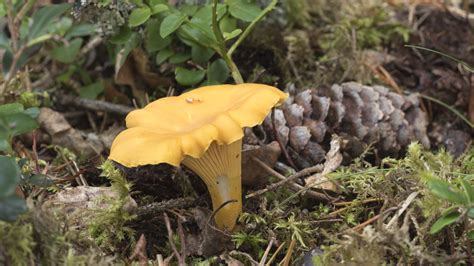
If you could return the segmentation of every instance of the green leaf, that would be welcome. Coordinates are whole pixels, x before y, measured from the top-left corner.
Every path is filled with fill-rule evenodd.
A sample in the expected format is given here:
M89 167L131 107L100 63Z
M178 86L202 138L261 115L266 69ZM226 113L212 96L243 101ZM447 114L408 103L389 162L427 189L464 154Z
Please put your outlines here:
M33 175L27 178L27 182L31 184L36 186L45 188L50 186L54 184L56 182L47 176L42 174L35 174L37 175Z
M164 4L158 4L153 6L152 7L151 13L153 14L156 14L169 10L168 6Z
M215 50L217 49L217 42L211 28L207 25L202 23L188 22L181 26L178 32L180 37L191 42L196 43L202 46L211 48Z
M79 38L77 38L70 42L68 46L64 44L58 47L54 48L51 52L51 57L58 61L62 63L68 64L74 62L79 51L82 45L83 39Z
M2 220L12 222L16 220L19 215L27 211L26 201L22 199L15 195L12 195L12 196L5 198L0 199L0 220Z
M123 26L118 33L110 38L109 41L114 44L123 44L127 43L130 39L132 35L132 31L131 30L128 26Z
M160 4L167 4L168 1L166 0L149 0L148 2L150 6L154 6Z
M254 20L260 13L262 11L258 5L258 4L252 1L244 0L228 0L229 9L229 13L234 17L241 20L246 22L250 22Z
M166 61L167 59L171 57L174 53L172 50L168 49L164 49L160 51L159 51L156 57L156 61L155 61L157 65L159 65Z
M191 58L191 55L188 53L175 53L177 54L173 54L169 59L169 63L174 64L178 64L182 63Z
M13 60L13 56L11 52L7 50L4 51L2 65L4 76L11 71L15 71L18 69L22 68L27 62L30 58L33 53L37 52L39 47L38 46L34 46L32 47L28 47L21 55L18 61L17 60L16 68L12 70L12 68L11 70Z
M470 203L473 203L474 201L474 187L467 181L461 178L459 178L459 183L460 181L461 185L463 188Z
M6 152L11 150L10 138L10 134L8 126L7 126L5 121L0 117L0 151L4 151Z
M225 82L229 77L229 69L227 65L223 59L218 59L211 63L208 69L207 75L208 85L215 84L221 84Z
M461 215L457 210L453 210L445 214L441 217L431 226L430 233L433 234L437 233L438 232L444 228L446 226L458 221Z
M3 31L0 31L0 48L6 49L7 50L11 52L10 41L10 40L5 34Z
M468 217L472 219L474 219L474 208L469 208L468 212L467 213Z
M78 37L87 36L93 34L96 30L96 26L92 24L86 23L82 23L84 24L74 25L66 32L65 37L67 39L73 38L74 37Z
M209 48L205 47L202 46L198 44L194 44L191 48L191 55L192 61L200 65L207 65L207 63L211 57L215 54L215 51Z
M175 77L177 81L180 85L187 86L191 86L197 84L204 78L205 72L204 70L190 70L180 67L176 67L175 72Z
M129 17L129 26L132 27L136 27L144 23L150 18L152 11L147 7L140 7L142 8L137 8L133 10Z
M14 158L5 156L0 156L0 199L5 198L14 194L17 186L20 181L20 176L21 172Z
M31 40L43 35L54 20L71 8L71 4L58 4L56 5L48 5L42 8L35 12L30 23L30 29L28 35L28 39Z
M190 4L185 4L181 6L180 7L180 12L187 15L188 16L193 16L197 11L199 6Z
M165 37L167 38L162 38L159 32L160 24L159 20L155 19L151 19L147 22L146 27L146 39L145 46L148 52L150 53L161 50L166 47L170 44L172 40L171 36Z
M65 17L61 17L58 21L54 23L49 26L47 32L54 34L61 35L59 36L64 36L66 32L70 29L73 24L73 20L71 18Z
M6 104L0 105L0 115L7 115L22 112L24 111L24 108L22 104L18 103L9 103L11 104Z
M440 180L436 179L432 179L428 181L428 185L432 193L435 195L452 203L465 205L469 203L468 202L467 198L462 191L453 187L451 184L445 181Z
M212 24L212 5L205 5L205 6L201 8L196 12L191 20L193 22L198 22L198 20L205 24L210 25ZM217 20L219 21L226 12L226 5L222 4L218 4L216 9L217 13Z
M33 119L30 115L23 113L16 113L8 115L2 117L3 119L6 123L11 133L12 137L16 136L33 131L34 129L38 128L38 124L35 119Z
M225 15L219 22L219 26L222 32L230 32L234 31L237 27L237 20L231 16L229 15Z
M165 17L160 26L160 34L162 38L164 38L176 31L187 18L188 17L184 14L178 13L174 13L170 15L166 17Z
M104 91L104 87L101 81L99 81L86 86L81 88L79 93L80 97L90 99L96 99L98 95L102 93Z
M236 37L242 33L242 30L240 29L235 29L235 30L229 33L225 32L224 31L223 36L225 40L226 41L230 40Z

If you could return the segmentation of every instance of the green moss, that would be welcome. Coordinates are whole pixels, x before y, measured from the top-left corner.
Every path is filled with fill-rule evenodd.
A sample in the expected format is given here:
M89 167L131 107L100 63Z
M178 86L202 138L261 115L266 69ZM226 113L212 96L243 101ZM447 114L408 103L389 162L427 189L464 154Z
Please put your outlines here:
M31 223L25 222L27 216L24 216L13 223L9 223L0 221L0 257L3 248L7 257L7 261L11 261L11 265L31 265L34 260L33 250L36 245L33 236L33 227Z
M91 210L93 214L92 218L88 225L87 231L89 235L99 247L107 249L111 251L116 251L116 247L125 240L129 240L127 246L129 247L135 243L134 231L125 225L137 217L136 216L128 212L125 207L129 199L129 195L132 185L122 175L119 170L115 168L112 162L107 160L99 167L102 171L101 177L102 176L110 180L113 191L117 193L119 197L117 198L107 198L101 199L109 208L99 208Z

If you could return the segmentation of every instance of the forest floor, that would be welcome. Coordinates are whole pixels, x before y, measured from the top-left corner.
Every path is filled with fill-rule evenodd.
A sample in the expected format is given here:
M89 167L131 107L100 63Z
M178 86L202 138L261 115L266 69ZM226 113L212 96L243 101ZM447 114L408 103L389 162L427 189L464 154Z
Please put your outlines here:
M187 168L159 165L128 168L106 161L112 141L119 132L125 129L124 116L142 101L178 94L188 88L176 85L168 65L155 66L142 48L134 50L118 72L107 56L107 45L99 42L88 51L85 69L102 77L105 92L94 100L85 100L76 94L74 77L60 84L62 65L49 60L29 63L33 88L46 88L41 91L25 95L23 86L4 95L5 103L17 101L24 103L39 101L39 129L14 139L13 148L18 157L31 159L31 172L42 175L39 179L17 187L17 194L26 200L29 211L12 223L0 222L0 264L15 265L34 263L80 265L175 265L183 263L193 265L307 265L456 264L474 264L472 242L474 238L474 149L472 145L474 117L474 15L457 6L430 1L422 5L414 1L392 1L376 4L353 5L324 1L292 11L282 27L279 14L272 14L260 24L236 52L234 58L246 81L274 85L289 92L293 101L276 109L260 127L245 132L243 167L243 211L233 232L224 232L212 226L212 205L205 184ZM314 121L326 129L318 140L313 133L310 141L313 148L298 148L299 139L290 134L283 143L278 137L278 111L286 120L281 126L292 132ZM327 98L332 104L324 117L293 114L291 105L306 111L305 95L309 95L311 110L316 113ZM364 121L372 111L378 109L382 117L369 127ZM400 113L404 124L395 127L388 122L394 112ZM376 99L364 97L364 89L376 93ZM167 89L139 91L144 87L154 88L157 83ZM337 106L342 106L346 113L337 120ZM400 136L404 125L410 133L408 137ZM384 102L391 106L389 111L383 108ZM364 100L359 106L355 98ZM56 78L44 78L45 73ZM338 87L342 97L337 99Z

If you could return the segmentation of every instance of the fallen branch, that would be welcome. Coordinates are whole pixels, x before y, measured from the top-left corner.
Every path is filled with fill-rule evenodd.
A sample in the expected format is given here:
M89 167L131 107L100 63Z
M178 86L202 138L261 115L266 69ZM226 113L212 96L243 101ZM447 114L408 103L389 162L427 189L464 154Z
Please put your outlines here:
M173 208L188 208L195 205L195 198L191 197L187 197L183 198L173 199L170 200L158 202L153 203L145 205L139 207L137 213L138 216L147 216L166 211Z
M326 202L331 201L335 201L336 199L328 195L311 190L308 189L305 194L312 198ZM251 158L259 164L270 174L274 176L283 181L287 179L288 178L279 173L274 170L262 161L255 157ZM296 191L302 190L306 189L304 187L296 183L291 181L287 181L287 182L290 187L291 188Z
M71 105L95 111L101 111L119 114L121 115L125 115L134 110L134 108L128 106L97 100L86 99L74 96L68 95L60 95L57 100L61 105Z
M297 179L316 172L321 172L323 169L323 165L314 165L316 166L309 167L302 170L282 180L275 183L269 185L263 189L254 192L247 195L246 198L247 199L258 196L260 196L267 192L275 190L280 187L288 183Z
M178 251L176 246L174 242L173 236L173 232L171 228L170 221L168 216L165 211L164 215L163 213L165 223L168 233L168 240L174 254L178 261L178 265L180 266L184 266L186 265L185 260L185 255L180 254Z

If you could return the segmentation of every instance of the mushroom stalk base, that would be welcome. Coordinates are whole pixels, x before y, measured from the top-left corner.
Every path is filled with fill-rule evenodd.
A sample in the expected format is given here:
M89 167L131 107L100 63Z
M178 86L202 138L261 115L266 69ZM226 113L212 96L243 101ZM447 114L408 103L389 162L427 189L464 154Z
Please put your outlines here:
M214 211L221 207L219 211L216 212L214 217L217 227L221 229L231 231L234 227L237 219L242 210L241 173L241 151L242 141L241 139L230 144L219 145L213 142L204 155L200 158L195 158L188 156L183 160L183 164L199 175L206 184L211 197Z

